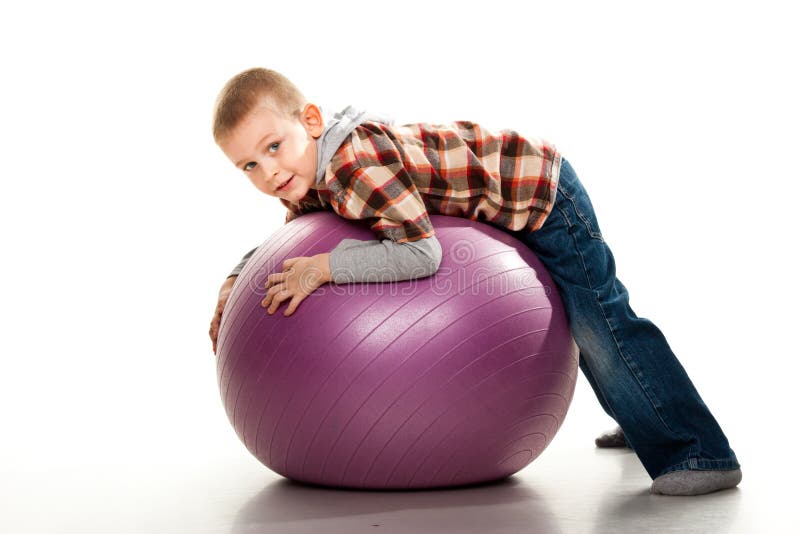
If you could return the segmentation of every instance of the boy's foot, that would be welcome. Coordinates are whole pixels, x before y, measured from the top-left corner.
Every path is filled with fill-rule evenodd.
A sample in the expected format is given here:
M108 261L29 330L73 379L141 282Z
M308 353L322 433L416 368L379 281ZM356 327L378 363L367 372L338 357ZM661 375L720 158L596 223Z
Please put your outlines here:
M614 430L604 433L594 440L597 447L602 448L628 447L624 434L621 428L618 426Z
M651 493L657 494L686 496L707 494L716 491L735 487L742 479L741 469L733 470L684 470L674 471L658 477L652 482Z

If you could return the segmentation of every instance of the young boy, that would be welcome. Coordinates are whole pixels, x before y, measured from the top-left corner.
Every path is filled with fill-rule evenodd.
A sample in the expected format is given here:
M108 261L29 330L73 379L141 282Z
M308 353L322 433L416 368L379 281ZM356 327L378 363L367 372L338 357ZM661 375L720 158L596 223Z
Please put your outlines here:
M548 142L506 130L495 134L467 121L444 125L415 124L398 127L380 117L369 116L350 107L332 117L324 116L288 79L273 71L253 68L232 78L221 91L215 110L213 137L228 158L265 194L277 197L288 209L287 222L308 211L327 209L349 219L367 219L379 240L371 241L343 240L330 253L287 259L281 272L269 275L262 304L271 315L287 300L286 316L291 315L306 296L322 284L367 281L393 281L434 274L443 254L427 213L459 216L494 224L518 237L537 253L559 288L580 354L580 367L605 411L620 425L616 432L598 439L598 445L630 445L653 480L652 493L675 495L698 495L736 486L741 480L740 466L728 441L660 332L650 321L638 317L629 306L627 290L616 277L614 258L600 231L591 203L571 164ZM222 286L210 333L215 348L221 314L234 280L253 251L249 252Z

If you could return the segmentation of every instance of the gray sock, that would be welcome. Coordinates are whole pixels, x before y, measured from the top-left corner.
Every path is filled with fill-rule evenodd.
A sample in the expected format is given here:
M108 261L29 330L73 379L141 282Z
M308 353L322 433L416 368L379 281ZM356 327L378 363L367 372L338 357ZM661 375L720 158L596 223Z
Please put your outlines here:
M618 426L613 430L602 434L597 438L595 439L595 443L598 448L607 448L630 447L621 428Z
M658 477L653 481L650 493L668 495L679 495L684 496L705 494L724 489L735 487L742 479L741 469L733 470L684 470L674 471Z

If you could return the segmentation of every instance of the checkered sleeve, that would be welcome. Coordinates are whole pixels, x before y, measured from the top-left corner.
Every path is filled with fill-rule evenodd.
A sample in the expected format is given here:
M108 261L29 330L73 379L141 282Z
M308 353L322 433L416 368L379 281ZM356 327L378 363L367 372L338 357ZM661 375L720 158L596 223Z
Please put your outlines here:
M332 205L337 214L345 218L368 220L371 228L379 239L389 239L397 243L412 242L435 235L434 229L430 221L425 204L413 181L400 161L391 164L361 167L356 165L344 178L340 172L337 178L339 188L332 198Z

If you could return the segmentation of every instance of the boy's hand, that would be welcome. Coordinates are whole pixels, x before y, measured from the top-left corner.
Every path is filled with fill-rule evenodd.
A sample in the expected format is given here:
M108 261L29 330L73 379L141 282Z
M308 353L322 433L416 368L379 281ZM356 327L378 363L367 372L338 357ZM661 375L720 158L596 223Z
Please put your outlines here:
M320 286L330 281L331 277L329 263L329 252L309 257L301 257L289 258L283 262L283 272L270 274L265 285L267 292L261 303L262 307L268 307L268 313L273 314L284 300L292 299L284 312L284 316L290 316L304 299Z
M225 306L230 295L231 290L236 280L237 276L233 276L226 279L220 289L217 306L212 319L209 331L209 335L212 341L212 350L216 355L217 341L222 314Z

